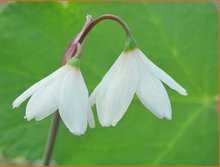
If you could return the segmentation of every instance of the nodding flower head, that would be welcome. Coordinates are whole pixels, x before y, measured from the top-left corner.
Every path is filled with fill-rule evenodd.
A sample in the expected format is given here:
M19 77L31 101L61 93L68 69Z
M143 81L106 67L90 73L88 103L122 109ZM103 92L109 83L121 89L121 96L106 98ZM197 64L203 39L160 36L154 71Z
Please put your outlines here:
M136 94L145 107L150 110L153 114L159 118L165 118L170 120L172 116L170 101L167 93L162 83L162 82L166 84L171 88L175 90L182 95L187 95L186 90L182 87L175 81L166 73L149 60L138 48L134 47L135 45L134 40L131 40L129 46L127 43L125 49L113 65L105 75L93 92L90 97L90 101L91 105L97 104L96 105L99 120L102 126L106 127L111 126L115 126L125 113L129 106L133 98L134 94Z
M82 75L79 68L79 62L78 58L73 57L68 63L57 70L45 78L36 83L20 95L13 103L13 107L16 108L28 98L31 97L27 104L25 117L28 121L32 119L39 121L58 110L62 120L66 126L73 134L77 135L81 135L85 133L88 123L92 129L95 125L93 115L91 108L89 104L89 97L87 88Z

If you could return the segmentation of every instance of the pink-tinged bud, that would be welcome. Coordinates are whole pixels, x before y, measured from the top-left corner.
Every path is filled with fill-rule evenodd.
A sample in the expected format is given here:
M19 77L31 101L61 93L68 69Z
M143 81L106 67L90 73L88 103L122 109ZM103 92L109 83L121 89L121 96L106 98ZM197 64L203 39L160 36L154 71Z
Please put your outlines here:
M81 31L75 36L74 37L69 44L66 49L63 60L63 65L67 63L66 62L76 55L77 51L77 47L76 45L78 44L79 40L84 32L89 26L92 23L93 19L91 15L87 15L86 17L86 21Z
M78 42L79 37L80 33L78 33L72 40L67 47L64 55L63 61L63 65L66 64L67 61L71 59L71 57L73 57L77 51L76 45Z

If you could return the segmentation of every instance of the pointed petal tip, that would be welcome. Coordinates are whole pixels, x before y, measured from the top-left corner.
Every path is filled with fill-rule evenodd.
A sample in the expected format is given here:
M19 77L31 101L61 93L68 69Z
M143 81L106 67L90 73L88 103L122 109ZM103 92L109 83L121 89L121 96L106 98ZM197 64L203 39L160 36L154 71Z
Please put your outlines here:
M170 115L168 116L163 117L168 120L172 120L172 115Z
M92 121L91 120L89 121L88 119L88 123L89 127L93 129L94 127L95 129L95 122L94 117Z
M181 95L186 96L188 96L188 94L186 90L185 89L185 93L184 91Z
M116 124L112 124L113 129L117 124L116 122Z
M69 129L70 132L76 136L82 136L85 132L86 131L82 131Z
M165 113L161 115L160 113L160 115L156 113L153 112L153 113L157 118L162 119L172 120L172 112L166 112L168 113L164 112Z
M113 126L111 127L115 127L117 125L118 121L113 121L111 125Z
M96 103L96 96L94 95L94 91L93 91L89 98L89 103L91 107Z
M15 99L12 104L13 108L14 109L19 107L19 105L16 101Z
M107 123L109 124L105 123L101 123L101 126L105 128L112 126L110 125L112 124Z
M32 120L32 119L36 119L35 118L32 114L31 116L27 114L24 116L24 120L25 118L28 122Z
M188 94L186 90L182 87L178 90L176 90L180 95L187 96Z
M19 107L20 105L17 101L17 99L15 99L12 104L13 108L13 109Z
M107 122L103 123L102 121L101 126L105 128L111 127L115 127L116 126L118 122L111 122L113 123L109 122Z
M44 118L35 118L35 121L40 121Z
M13 109L17 108L17 106L13 104L12 103L12 107Z
M88 126L93 129L95 128L95 124L93 124Z
M172 120L172 111L170 110L167 112L165 112L163 118L165 118L167 120Z
M25 116L24 115L24 120L25 118L28 122L32 120L34 118L32 118Z
M102 127L110 127L111 125L111 121L107 120L105 116L105 118L101 117L98 116L98 120Z
M95 122L92 110L90 107L89 110L87 113L87 121L90 128L95 128Z
M172 116L157 116L157 118L161 119L172 120Z

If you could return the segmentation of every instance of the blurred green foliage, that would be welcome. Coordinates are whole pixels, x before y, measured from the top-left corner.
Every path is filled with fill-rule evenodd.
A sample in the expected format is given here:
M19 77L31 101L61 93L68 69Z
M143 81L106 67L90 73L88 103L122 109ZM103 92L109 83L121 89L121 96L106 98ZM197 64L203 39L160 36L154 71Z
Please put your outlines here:
M139 100L135 97L126 114L115 128L102 128L96 118L96 128L87 130L86 134L81 137L73 136L61 122L54 151L53 160L60 165L218 165L218 112L217 108L218 98L218 11L216 3L210 2L97 2L66 2L62 3L56 2L12 2L10 3L0 3L0 151L8 158L22 156L34 161L41 159L51 118L47 118L39 122L27 122L23 119L25 108L25 103L16 111L12 110L12 101L23 91L37 81L59 68L66 46L73 36L79 32L85 21L85 17L87 13L91 14L95 17L107 13L118 15L126 21L133 32L139 47L152 61L163 69L188 90L189 95L184 97L171 90L167 89L171 99L173 112L173 120L169 121L156 118L143 106ZM81 62L82 72L90 92L92 91L115 60L122 50L125 42L125 35L120 26L111 21L104 21L95 27L90 33L85 43Z

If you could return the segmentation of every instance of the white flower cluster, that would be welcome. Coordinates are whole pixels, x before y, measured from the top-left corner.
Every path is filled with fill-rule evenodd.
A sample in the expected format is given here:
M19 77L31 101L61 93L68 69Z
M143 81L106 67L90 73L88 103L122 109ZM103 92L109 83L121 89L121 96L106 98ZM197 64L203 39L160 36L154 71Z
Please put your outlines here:
M187 95L186 91L166 73L150 61L138 48L124 52L123 51L119 57L89 97L88 91L82 75L79 68L68 63L57 70L45 78L36 83L19 96L13 103L14 108L18 107L24 101L31 96L26 107L26 113L25 117L28 121L32 119L39 120L43 119L57 110L59 110L60 115L65 124L72 133L76 135L81 135L85 133L88 123L91 128L95 127L94 119L92 114L91 105L96 104L98 118L102 126L115 126L125 113L135 93L136 93L143 105L159 118L171 119L172 115L170 101L166 91L162 83L163 82L182 95Z
M100 82L90 96L79 67L79 57L74 57L68 62L60 68L45 78L36 83L20 95L13 103L13 108L19 107L27 98L31 97L27 104L25 117L28 121L32 119L39 120L44 118L58 110L61 118L68 129L75 135L81 135L85 133L88 124L92 128L96 127L91 107L92 105L96 104L97 112L99 121L103 127L115 126L125 113L129 106L135 93L146 108L159 118L165 118L169 120L172 118L171 104L167 93L162 83L162 82L166 84L171 88L175 90L182 95L187 95L186 90L176 82L166 73L149 60L138 48L135 47L128 50L123 51L119 57Z

